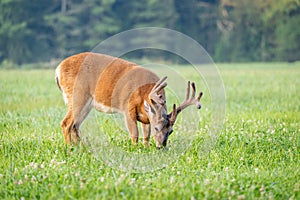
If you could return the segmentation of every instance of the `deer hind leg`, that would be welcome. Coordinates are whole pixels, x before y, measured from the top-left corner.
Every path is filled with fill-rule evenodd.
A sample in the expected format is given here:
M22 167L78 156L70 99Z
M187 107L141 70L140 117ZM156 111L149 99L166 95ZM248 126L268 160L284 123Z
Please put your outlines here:
M90 112L93 106L92 107L92 102L93 100L90 96L89 98L84 100L84 104L80 104L75 108L74 106L74 113L73 111L74 117L74 122L73 129L75 134L74 135L74 140L76 140L78 142L80 138L80 134L79 129L82 123L86 118Z
M91 102L92 104L92 99L90 96L88 99L80 98L76 99L76 101L69 102L68 112L67 113L61 124L64 135L65 142L68 144L78 144L80 140L80 136L79 131L80 126L89 113L92 107Z
M77 144L80 140L79 136L79 132L74 122L74 118L72 109L69 109L64 119L63 119L61 124L64 136L65 142L70 145L71 144Z
M65 141L67 144L71 144L71 137L69 127L72 126L72 125L74 121L72 111L72 110L69 106L68 111L66 115L62 121L61 124L64 136Z

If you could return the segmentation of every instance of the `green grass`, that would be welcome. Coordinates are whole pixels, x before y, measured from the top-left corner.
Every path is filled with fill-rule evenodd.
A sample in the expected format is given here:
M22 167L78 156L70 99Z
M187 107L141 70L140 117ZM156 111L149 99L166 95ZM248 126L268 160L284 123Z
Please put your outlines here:
M67 147L64 143L60 127L60 123L66 111L61 95L55 83L53 70L20 70L0 71L0 199L189 199L300 199L300 193L300 91L300 63L291 64L281 63L255 63L253 64L223 64L219 65L226 92L226 116L223 128L213 148L205 154L202 150L211 120L210 115L209 96L206 88L204 88L203 107L199 112L200 121L194 134L192 146L180 155L176 155L171 152L158 151L153 147L146 149L141 145L132 146L127 132L123 130L116 131L110 119L101 114L96 114L97 126L90 131L99 132L99 127L109 133L108 137L109 145L118 147L133 155L177 156L170 165L162 169L146 173L132 173L108 166L84 147ZM180 139L179 131L189 133L184 120L176 125L174 135L170 136L170 146L176 148L176 141ZM186 76L193 77L191 68L178 67ZM94 118L89 118L82 128L87 131Z

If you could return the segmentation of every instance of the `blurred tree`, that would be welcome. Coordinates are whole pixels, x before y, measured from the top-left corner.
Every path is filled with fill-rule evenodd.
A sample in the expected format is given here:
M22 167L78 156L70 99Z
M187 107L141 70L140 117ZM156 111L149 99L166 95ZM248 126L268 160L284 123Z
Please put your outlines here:
M216 43L216 38L218 38L220 33L217 27L217 22L219 18L219 0L193 0L184 2L179 0L174 0L176 11L179 15L175 29L180 31L188 35L200 43L210 54L214 54L215 47Z
M274 36L274 46L275 48L276 60L285 60L290 62L300 60L300 0L283 0L277 4L272 4L272 9L271 7L272 12L270 15L270 21L276 21L275 31L273 32Z
M219 43L216 47L216 51L215 58L220 61L272 61L279 60L294 61L300 59L300 44L299 39L300 28L299 24L300 16L300 0L282 0L278 1L272 0L267 0L263 1L259 0L223 0L223 8L229 10L223 18L231 22L230 29L223 31Z
M173 0L163 0L165 1L157 0L133 0L129 1L117 0L113 7L113 11L119 21L120 29L124 31L130 29L134 28L149 27L156 27L173 28L177 19L177 14L175 11ZM158 59L165 59L170 58L170 54L166 52L152 50L148 49L138 50L134 52L130 53L130 55L138 58L149 57L155 57ZM148 41L142 41L138 38L132 42L137 43L144 43L154 44L158 41L152 41L150 35ZM168 40L168 35L159 35L161 40Z
M53 31L49 25L44 21L44 14L50 12L52 7L52 2L45 0L33 0L29 1L11 0L3 0L0 4L0 62L6 60L20 64L24 62L35 62L44 60L51 57L52 53L49 49L55 42L52 36Z
M242 0L238 1L235 1L231 4L233 9L229 9L229 13L223 17L227 20L231 22L231 26L229 30L224 31L220 39L217 50L218 60L223 61L236 61L240 62L245 61L257 61L261 59L261 44L263 33L263 23L261 19L261 13L256 4L257 0Z
M163 1L157 0L134 0L130 1L116 0L115 5L114 3L113 11L116 15L116 17L121 21L120 26L122 30L127 30L132 28L147 27L155 26L156 27L162 27L169 28L173 27L175 22L177 18L177 14L174 9L173 0L167 0Z
M119 27L115 19L114 14L111 10L111 8L115 0L76 0L70 1L63 0L61 9L58 9L53 13L47 16L46 18L48 22L54 30L56 35L57 41L57 57L65 57L71 54L77 53L83 51L88 51L92 49L100 41L113 34L119 32Z
M191 0L187 1L173 0L160 1L156 0L133 0L129 1L115 0L55 0L51 1L43 0L0 0L0 63L6 61L20 64L30 62L46 61L52 58L62 58L78 52L89 51L100 42L108 37L125 30L140 27L164 27L174 29L188 35L200 43L212 56L217 61L231 62L238 61L291 61L300 60L300 0ZM173 59L172 54L159 51L150 53L154 58L163 59ZM131 55L141 58L147 53L151 50L142 50ZM169 40L168 36L160 34L161 40ZM141 41L151 43L159 41L150 41L150 36L148 41ZM141 42L138 37L134 42ZM127 45L123 43L114 45Z

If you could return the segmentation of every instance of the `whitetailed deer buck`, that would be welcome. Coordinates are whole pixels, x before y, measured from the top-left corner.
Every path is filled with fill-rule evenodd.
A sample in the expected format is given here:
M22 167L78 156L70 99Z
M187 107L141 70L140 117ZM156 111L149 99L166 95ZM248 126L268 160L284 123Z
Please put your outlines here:
M144 145L148 145L151 130L154 135L157 148L165 147L169 136L173 132L172 128L176 120L177 115L186 107L195 104L198 109L201 109L200 100L202 92L195 98L195 84L188 82L186 97L185 101L178 107L174 104L172 110L168 115L166 105L166 99L164 89L167 84L165 81L167 77L160 79L152 72L133 63L117 58L106 55L86 52L71 56L62 61L56 70L56 81L63 94L64 99L68 106L68 111L61 124L64 135L64 139L67 144L76 143L80 140L79 133L80 126L89 113L92 108L105 113L112 113L116 112L121 113L125 116L126 124L131 136L132 141L135 145L138 141L138 132L137 121L141 122L144 135ZM190 86L192 86L192 93L190 97Z

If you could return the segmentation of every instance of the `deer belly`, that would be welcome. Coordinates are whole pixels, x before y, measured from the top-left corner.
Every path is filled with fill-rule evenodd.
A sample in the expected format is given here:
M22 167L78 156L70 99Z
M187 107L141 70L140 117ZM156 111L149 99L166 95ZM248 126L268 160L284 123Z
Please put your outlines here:
M122 113L122 111L116 108L115 108L108 106L107 106L102 103L98 102L94 100L93 103L94 108L99 111L101 112L108 113Z

